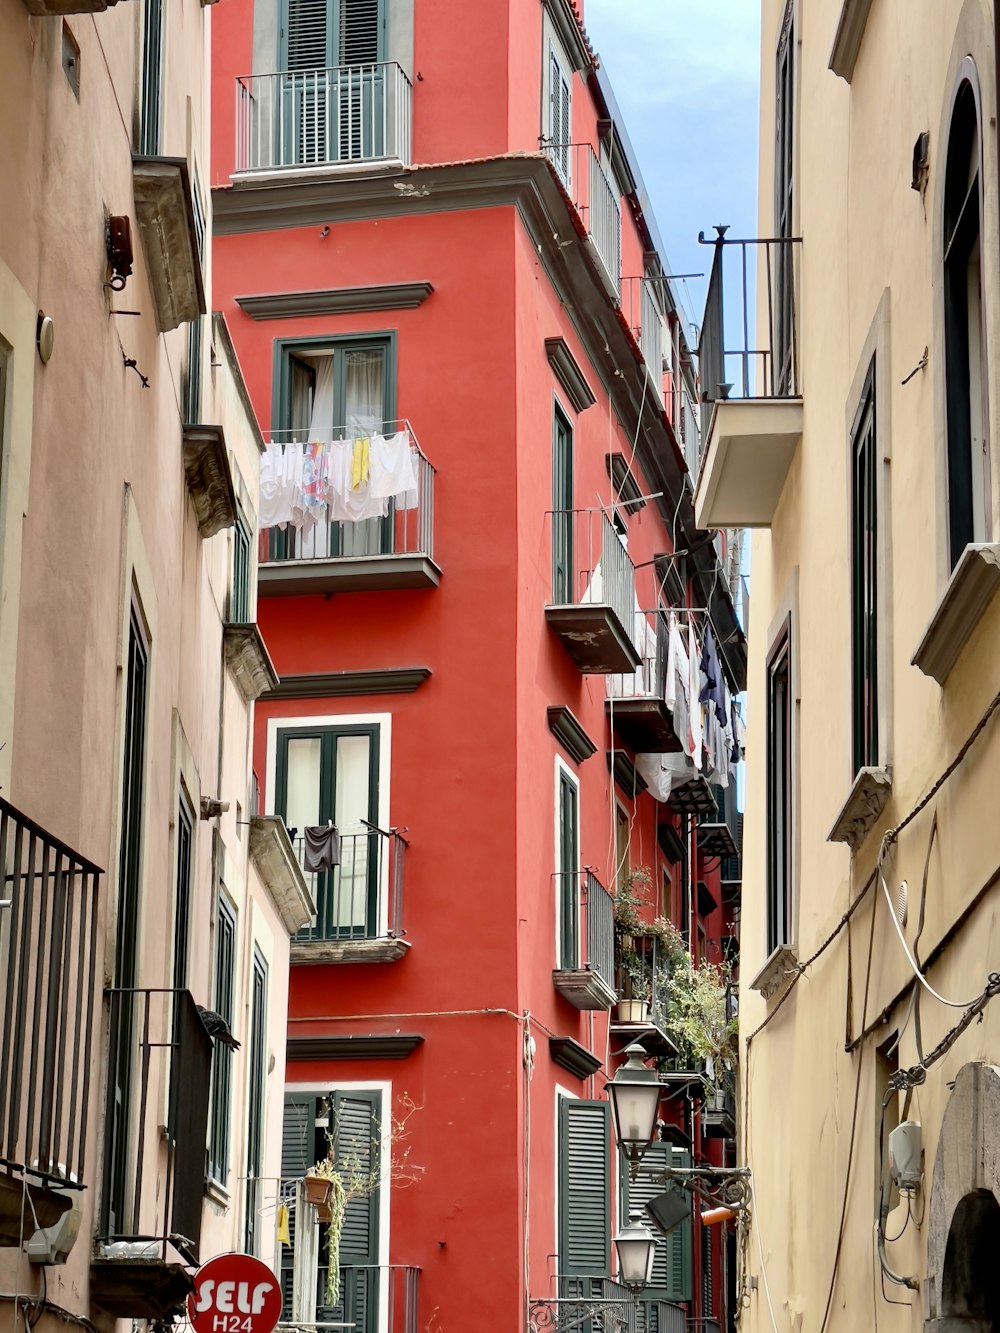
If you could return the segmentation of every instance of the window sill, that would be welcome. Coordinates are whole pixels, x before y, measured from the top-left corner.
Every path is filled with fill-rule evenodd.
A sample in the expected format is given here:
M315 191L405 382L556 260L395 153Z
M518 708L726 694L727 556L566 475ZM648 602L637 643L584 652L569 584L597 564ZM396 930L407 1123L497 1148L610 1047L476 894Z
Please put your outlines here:
M372 939L320 940L292 940L289 960L294 964L392 963L401 960L411 948L410 942L397 937L387 936Z
M828 836L827 841L847 843L853 852L857 852L867 835L882 813L891 792L891 774L887 769L876 767L864 767L859 770L847 799L841 809Z
M798 959L794 948L788 945L778 945L770 955L758 973L749 983L750 989L758 991L766 1000L770 1000L798 971Z
M210 1177L205 1180L204 1195L213 1203L225 1209L229 1208L231 1204L231 1195L224 1185L216 1179Z
M954 569L937 607L911 659L912 664L943 686L963 649L1000 586L1000 543L968 545Z

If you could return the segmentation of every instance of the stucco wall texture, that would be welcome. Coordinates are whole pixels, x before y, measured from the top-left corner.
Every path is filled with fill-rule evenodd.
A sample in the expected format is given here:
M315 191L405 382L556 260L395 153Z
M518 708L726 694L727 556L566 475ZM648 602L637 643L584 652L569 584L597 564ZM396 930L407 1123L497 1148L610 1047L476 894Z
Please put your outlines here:
M819 1330L832 1277L831 1329L915 1330L940 1313L940 1259L927 1261L927 1200L949 1088L962 1065L1000 1055L1000 1009L993 1004L930 1071L906 1112L923 1125L924 1188L900 1241L887 1247L892 1268L919 1281L917 1293L882 1283L874 1245L881 1096L875 1049L899 1034L898 1065L911 1066L953 1026L960 1012L924 995L919 1029L908 1015L911 974L878 884L776 1012L781 994L766 1002L747 986L766 956L766 663L777 613L798 579L793 621L800 665L795 707L799 757L794 837L798 860L791 941L800 960L812 956L872 875L883 834L902 820L952 760L997 691L1000 603L987 607L943 687L910 662L945 589L948 575L941 216L951 104L963 59L974 61L981 102L982 256L990 420L1000 420L1000 383L994 373L1000 328L997 210L995 48L992 7L982 0L885 0L872 4L850 84L827 69L842 5L793 1L796 66L793 233L802 237L796 292L804 427L770 530L754 535L744 867L741 1022L743 1037L771 1018L749 1048L749 1108L741 1128L742 1149L754 1173L756 1239L751 1244L749 1271L758 1281L743 1320L750 1330L771 1328L764 1273L778 1329ZM996 874L1000 857L996 808L1000 737L992 720L954 774L885 856L884 874L893 897L904 879L909 887L908 939L912 945L921 919L920 956L926 959L970 905L976 904L933 961L929 980L944 997L962 1002L979 994L996 962ZM857 375L864 370L878 324L877 359L889 366L887 398L876 406L888 421L882 482L880 764L891 770L892 791L883 814L856 853L826 838L851 788L851 426L857 407ZM775 55L785 5L767 0L762 5L760 236L773 236ZM930 177L924 194L910 188L913 140L930 131ZM992 541L999 531L996 430L986 435L992 466ZM874 1031L850 1054L844 1045L875 1020ZM905 1205L887 1220L890 1238L906 1220ZM909 377L927 349L927 367Z

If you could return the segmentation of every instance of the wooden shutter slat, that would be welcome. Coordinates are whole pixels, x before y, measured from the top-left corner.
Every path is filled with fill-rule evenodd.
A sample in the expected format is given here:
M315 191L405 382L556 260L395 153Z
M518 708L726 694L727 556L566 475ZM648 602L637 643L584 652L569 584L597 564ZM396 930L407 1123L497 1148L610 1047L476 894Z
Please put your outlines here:
M560 1275L581 1276L606 1276L609 1270L610 1215L609 1146L609 1107L605 1101L587 1101L562 1098L559 1105L560 1147L559 1176L559 1245Z
M330 0L287 0L286 29L287 70L291 72L325 68L329 65Z
M341 0L339 41L340 49L340 64L345 65L375 64L382 60L383 0Z

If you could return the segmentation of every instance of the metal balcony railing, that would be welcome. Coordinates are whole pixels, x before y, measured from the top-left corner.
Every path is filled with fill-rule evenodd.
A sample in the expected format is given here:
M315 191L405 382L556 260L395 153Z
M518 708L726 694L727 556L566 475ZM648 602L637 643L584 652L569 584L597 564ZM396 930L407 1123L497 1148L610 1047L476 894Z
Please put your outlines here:
M630 969L626 972L619 959L617 983L619 994L624 998L648 998L650 1021L669 1037L668 1016L668 994L669 966L663 949L656 937L649 935L635 935L632 940L632 949L638 957L638 963L629 958Z
M668 645L668 626L663 615L655 613L655 624L650 626L646 616L640 613L635 618L634 638L643 655L641 662L634 673L616 673L607 677L607 697L615 699L650 699L665 700L666 672Z
M101 870L51 835L4 800L0 798L0 992L3 998L3 1019L0 1040L0 1161L38 1183L83 1188L91 1074L95 1061L92 1048L95 995L103 954L98 958L98 901Z
M167 1259L168 1244L174 1246L189 1263L197 1264L202 1220L213 1044L190 991L164 988L112 988L106 991L109 1007L109 1043L104 1178L97 1235L98 1256L105 1260ZM158 1088L169 1088L165 1132L161 1132L162 1106Z
M641 652L641 645L635 644L635 568L615 527L604 509L549 510L552 525L553 571L551 605L606 606L613 611L630 642Z
M291 526L263 528L259 538L259 561L264 564L296 560L325 560L364 557L421 555L433 560L434 532L434 469L424 454L408 420L402 419L380 423L364 429L328 430L322 442L328 450L331 444L379 435L388 437L404 432L408 435L416 484L415 491L395 501L388 500L386 515L353 521L328 521L327 515L337 499L325 490L326 503L316 509L318 520L314 525L301 528ZM308 431L283 430L271 432L266 438L269 444L281 444L285 453L312 442Z
M620 292L621 270L621 216L618 193L590 143L573 143L555 144L544 141L542 148L576 209L616 293Z
M529 1304L529 1333L569 1333L573 1330L580 1330L584 1333L646 1333L645 1311L628 1290L609 1277L596 1275L592 1276L560 1276L556 1278L557 1296L531 1298Z
M557 900L560 905L570 904L580 911L579 956L577 960L564 959L563 968L570 970L579 969L595 973L613 991L615 980L614 957L614 899L592 871L586 868L579 871L555 872L554 877Z
M327 1268L318 1268L319 1305L317 1311L317 1324L319 1331L326 1325L353 1328L359 1333L418 1333L420 1268L406 1265L365 1265L343 1264L340 1268L340 1300L337 1306L331 1308L323 1303L326 1288ZM378 1318L384 1302L386 1314L384 1322Z
M664 381L665 354L668 346L669 331L663 307L666 278L645 275L621 278L621 311L639 346L658 397L665 407L670 395Z
M396 829L383 830L362 820L367 831L340 834L340 863L329 870L311 872L306 867L304 835L293 837L293 844L318 912L314 922L299 932L297 939L313 941L355 940L402 937L405 933L403 926L403 898L405 855L409 841Z
M387 160L409 165L411 158L412 86L402 68L395 61L242 76L236 80L236 173L331 166Z
M727 238L727 227L717 227L714 241L699 235L699 242L715 246L698 351L703 405L702 430L706 432L713 402L730 397L751 398L792 398L800 396L795 277L796 247L802 243L800 237L748 239ZM729 345L724 303L724 282L727 267L738 284L739 336L735 347ZM751 306L754 280L758 285L757 313ZM756 338L750 328L756 326Z

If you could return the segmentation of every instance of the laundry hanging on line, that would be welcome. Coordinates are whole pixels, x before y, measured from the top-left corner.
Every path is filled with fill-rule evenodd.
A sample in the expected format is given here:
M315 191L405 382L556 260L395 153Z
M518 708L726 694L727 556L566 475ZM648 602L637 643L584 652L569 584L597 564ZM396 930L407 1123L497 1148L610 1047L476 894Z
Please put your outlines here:
M390 501L397 510L415 509L418 502L415 451L409 431L403 430L389 436L376 433L332 440L273 442L267 444L260 468L260 524L262 528L291 526L306 531L322 521L356 522L388 516Z

